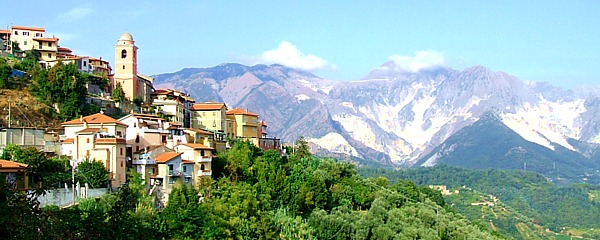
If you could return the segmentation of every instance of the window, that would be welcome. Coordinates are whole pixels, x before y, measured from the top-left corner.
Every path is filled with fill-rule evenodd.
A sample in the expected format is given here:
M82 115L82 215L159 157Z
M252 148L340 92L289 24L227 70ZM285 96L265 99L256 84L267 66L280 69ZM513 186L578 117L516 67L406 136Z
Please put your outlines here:
M120 150L120 155L123 155L123 148L119 148Z
M244 131L247 131L248 130L247 127L248 126L244 126Z
M123 161L121 161L120 164L121 167L123 167Z
M191 181L191 177L185 177L184 181L186 182L184 183L189 183Z
M167 136L164 136L163 134L162 138L162 142L165 143L167 142Z
M52 47L52 42L48 42L48 47Z
M155 174L155 169L156 168L152 167L151 166L150 171L151 174Z
M183 165L183 172L187 172L187 166L185 165Z
M27 41L24 41L24 45L27 45Z
M206 165L202 164L201 163L200 170L205 170L205 166Z
M243 122L247 122L248 121L248 117L246 116L244 116L244 118Z
M22 35L25 36L29 36L29 32L22 32Z
M170 184L174 184L175 180L174 182L174 178L169 177L168 183Z
M133 125L134 129L136 126L136 122L134 122Z
M90 156L90 150L86 150L86 155L89 156Z
M136 152L139 151L139 146L136 146Z
M18 33L18 31L14 31L15 36L16 35L20 35Z
M252 131L255 131L253 132L257 131L257 128L256 127L252 127Z
M35 33L35 36L38 37L43 37L43 34L41 33Z
M255 118L253 118L253 123L256 123L257 121L257 119Z
M201 150L201 156L205 156L205 151L203 150Z
M174 168L172 164L169 164L168 167L168 175L173 175L173 168Z
M127 57L127 51L126 50L122 50L121 53L121 58L124 59Z
M122 132L121 131L117 131L117 137L122 137Z
M48 53L48 58L52 58L52 54L50 53Z
M84 68L85 67L87 63L84 61L83 64Z
M140 138L139 135L136 135L135 143L139 143L140 142Z
M125 70L125 65L124 66L123 64L122 69Z

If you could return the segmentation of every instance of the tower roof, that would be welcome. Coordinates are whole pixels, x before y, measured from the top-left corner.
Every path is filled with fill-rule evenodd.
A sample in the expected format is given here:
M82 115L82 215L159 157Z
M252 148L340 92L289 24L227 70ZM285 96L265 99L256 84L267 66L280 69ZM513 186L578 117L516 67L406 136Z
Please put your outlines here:
M119 40L122 41L133 41L133 38L131 34L127 32L126 32L122 34Z

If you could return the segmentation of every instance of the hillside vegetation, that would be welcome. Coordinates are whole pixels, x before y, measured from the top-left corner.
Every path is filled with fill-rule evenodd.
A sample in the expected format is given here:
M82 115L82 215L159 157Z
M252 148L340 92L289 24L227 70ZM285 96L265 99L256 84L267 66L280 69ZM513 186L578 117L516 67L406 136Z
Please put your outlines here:
M445 185L451 189L456 189L467 195L449 196L445 199L454 204L460 212L475 221L480 219L483 210L475 211L469 207L457 206L457 201L467 203L478 201L476 195L470 195L471 199L463 187L474 190L484 196L491 195L495 197L509 208L513 217L497 218L494 222L496 227L503 228L500 232L504 232L508 235L524 237L522 229L525 223L531 229L537 225L556 233L575 233L580 236L596 238L600 237L599 233L591 229L600 229L600 203L594 198L597 194L600 187L596 185L584 184L577 184L566 186L557 186L550 182L542 175L532 172L513 170L488 169L484 170L472 170L447 166L436 166L437 167L401 170L365 169L360 169L362 176L386 176L392 181L413 181L418 184Z
M105 196L98 200L85 200L77 206L63 209L53 208L39 209L30 198L3 188L0 192L0 237L15 239L270 239L496 239L502 237L478 227L446 206L439 192L404 181L398 181L391 186L385 177L365 179L358 175L354 165L347 163L340 163L330 159L319 159L310 155L306 142L300 140L294 156L282 157L275 150L263 151L248 142L237 142L230 151L218 155L213 162L213 178L202 178L198 186L191 186L179 183L169 196L168 204L164 209L156 204L138 174L132 173L126 186L121 187L117 193Z

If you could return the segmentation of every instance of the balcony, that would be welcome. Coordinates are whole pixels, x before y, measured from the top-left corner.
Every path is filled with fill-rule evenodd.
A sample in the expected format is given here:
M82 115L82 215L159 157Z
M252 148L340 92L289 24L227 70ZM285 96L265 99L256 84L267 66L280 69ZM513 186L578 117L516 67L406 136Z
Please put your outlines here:
M177 170L168 170L168 175L171 176L181 176L181 172Z
M206 157L202 157L198 158L198 162L212 162L212 157L204 156Z
M199 170L197 175L200 176L211 176L212 174L212 170Z

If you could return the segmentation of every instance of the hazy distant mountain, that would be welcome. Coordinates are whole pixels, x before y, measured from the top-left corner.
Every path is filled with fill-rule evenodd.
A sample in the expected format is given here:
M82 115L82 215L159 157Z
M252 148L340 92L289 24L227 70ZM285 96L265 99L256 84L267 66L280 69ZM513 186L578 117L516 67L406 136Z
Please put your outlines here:
M303 135L321 148L334 153L381 162L390 162L411 167L458 131L474 123L487 111L494 111L502 123L525 140L535 143L555 153L558 148L578 151L569 139L573 139L583 142L600 142L600 100L594 91L576 91L564 90L546 83L526 83L503 72L495 72L479 65L460 71L447 68L437 68L413 72L402 71L392 62L387 62L370 72L363 80L345 82L322 79L310 73L277 65L258 65L250 67L238 64L223 64L210 68L188 68L174 73L155 75L156 88L169 87L185 90L198 101L223 101L230 107L247 108L257 113L268 122L269 135L279 137L286 141L292 141ZM436 164L433 160L427 164Z

